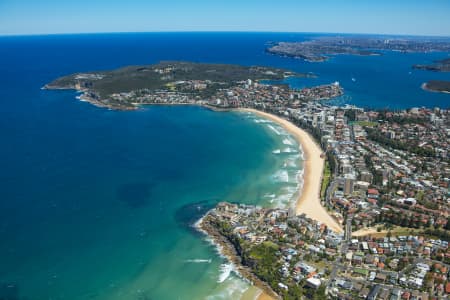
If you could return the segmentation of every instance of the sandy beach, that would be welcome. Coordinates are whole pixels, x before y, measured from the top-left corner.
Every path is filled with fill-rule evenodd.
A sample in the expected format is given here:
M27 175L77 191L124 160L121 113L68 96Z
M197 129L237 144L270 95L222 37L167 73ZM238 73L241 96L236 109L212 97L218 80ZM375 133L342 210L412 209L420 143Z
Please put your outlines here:
M330 228L338 232L343 232L342 227L332 218L321 204L320 197L321 182L324 165L324 159L320 157L322 153L321 149L315 142L311 136L305 131L288 121L277 116L253 109L239 109L242 111L250 112L271 120L281 126L291 134L299 143L304 154L304 168L303 189L296 203L296 213L299 214L305 213L308 217L325 224Z
M273 300L275 299L270 296L263 292L258 296L257 300Z

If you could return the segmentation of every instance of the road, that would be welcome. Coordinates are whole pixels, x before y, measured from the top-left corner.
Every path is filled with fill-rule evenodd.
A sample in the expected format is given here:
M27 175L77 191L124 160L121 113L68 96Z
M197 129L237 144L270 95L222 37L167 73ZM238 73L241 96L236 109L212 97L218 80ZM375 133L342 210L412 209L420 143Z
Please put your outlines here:
M345 238L347 242L351 241L352 233L352 221L353 215L347 215L347 218L345 228Z

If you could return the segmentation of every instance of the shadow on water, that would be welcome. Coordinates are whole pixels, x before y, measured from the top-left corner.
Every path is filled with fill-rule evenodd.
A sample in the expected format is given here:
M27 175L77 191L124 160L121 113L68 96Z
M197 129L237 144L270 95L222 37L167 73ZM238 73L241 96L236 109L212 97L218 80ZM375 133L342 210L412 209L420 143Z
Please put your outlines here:
M126 204L130 207L134 208L138 208L146 206L149 202L153 186L153 184L145 183L133 183L129 184L125 184L118 187L116 194L118 199Z
M183 228L195 233L199 233L193 226L194 224L219 202L219 199L210 199L194 203L190 203L183 206L178 209L175 214L175 218L178 225Z
M21 300L21 298L19 298L19 292L17 284L11 283L0 282L0 300Z

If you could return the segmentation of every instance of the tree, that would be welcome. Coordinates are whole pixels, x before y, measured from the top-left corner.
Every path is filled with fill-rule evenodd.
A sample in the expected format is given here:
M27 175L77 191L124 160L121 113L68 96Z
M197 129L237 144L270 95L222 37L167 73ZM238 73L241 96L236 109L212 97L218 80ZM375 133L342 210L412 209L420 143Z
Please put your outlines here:
M326 286L322 284L315 292L313 296L313 299L316 300L326 300L327 298L325 292Z

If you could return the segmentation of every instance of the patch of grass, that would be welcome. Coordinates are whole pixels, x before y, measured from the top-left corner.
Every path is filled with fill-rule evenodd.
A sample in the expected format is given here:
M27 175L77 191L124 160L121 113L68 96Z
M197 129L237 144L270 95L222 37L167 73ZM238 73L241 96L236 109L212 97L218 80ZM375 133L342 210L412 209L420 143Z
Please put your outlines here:
M368 236L370 235L370 236L378 238L385 237L389 235L392 236L400 236L415 235L419 235L423 234L424 230L398 226L395 226L389 229L386 228L381 225L382 226L372 227L370 228L374 230L372 230L366 234L364 235ZM377 230L379 227L380 231Z
M320 195L321 195L321 199L324 200L326 196L326 192L328 187L330 183L331 177L331 169L328 160L326 160L325 163L325 165L323 173L323 177L321 186L321 190Z
M363 127L374 127L378 125L378 123L377 122L363 121L356 121L352 122L349 122L353 125L359 125Z
M250 256L255 259L261 259L269 257L270 258L275 256L274 253L280 248L276 244L270 241L266 241L261 244L253 247L250 252Z

